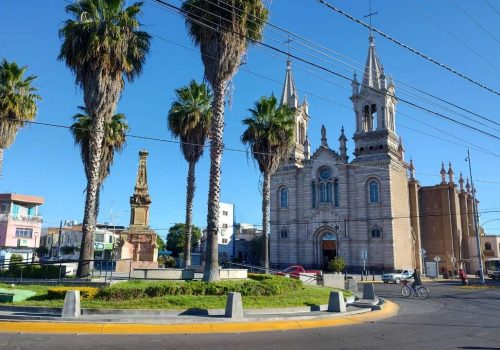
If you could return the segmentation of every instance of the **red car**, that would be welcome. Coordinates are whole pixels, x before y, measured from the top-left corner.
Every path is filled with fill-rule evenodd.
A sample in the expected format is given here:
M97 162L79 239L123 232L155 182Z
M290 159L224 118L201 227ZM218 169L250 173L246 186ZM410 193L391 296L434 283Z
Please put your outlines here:
M287 275L293 278L299 279L300 274L314 274L318 276L321 276L322 272L319 270L305 270L302 266L298 265L293 265L295 266L291 266L280 272L277 272L276 275L285 276Z

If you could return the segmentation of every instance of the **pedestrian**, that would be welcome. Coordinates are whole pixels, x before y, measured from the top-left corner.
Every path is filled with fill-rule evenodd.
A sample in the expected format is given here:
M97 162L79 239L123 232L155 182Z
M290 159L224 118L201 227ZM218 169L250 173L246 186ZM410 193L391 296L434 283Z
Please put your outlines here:
M464 285L465 287L468 283L467 276L464 270L463 269L459 269L459 278L461 279L463 287Z

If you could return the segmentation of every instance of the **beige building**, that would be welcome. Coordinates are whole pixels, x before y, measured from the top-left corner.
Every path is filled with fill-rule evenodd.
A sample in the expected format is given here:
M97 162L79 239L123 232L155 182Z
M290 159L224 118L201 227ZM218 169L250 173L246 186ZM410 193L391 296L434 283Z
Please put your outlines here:
M413 161L405 162L402 142L396 131L396 112L397 102L394 83L386 77L376 52L374 38L370 36L367 60L361 84L354 75L352 82L352 101L356 128L353 132L354 158L349 160L346 135L343 127L339 126L340 133L336 138L335 145L328 141L326 128L316 131L321 138L321 145L311 153L309 139L309 107L307 101L300 102L295 85L290 60L287 67L281 103L295 110L296 131L295 144L288 160L271 178L271 239L270 257L272 266L278 268L299 264L305 267L324 268L327 262L337 256L344 258L349 269L354 272L365 268L378 271L396 268L422 268L422 262L439 255L442 263L440 267L443 271L452 268L452 261L462 261L469 258L467 239L463 238L472 234L473 216L470 186L464 191L462 176L460 180L460 189L455 185L451 165L447 174L442 167L442 184L430 187L421 187L415 177Z

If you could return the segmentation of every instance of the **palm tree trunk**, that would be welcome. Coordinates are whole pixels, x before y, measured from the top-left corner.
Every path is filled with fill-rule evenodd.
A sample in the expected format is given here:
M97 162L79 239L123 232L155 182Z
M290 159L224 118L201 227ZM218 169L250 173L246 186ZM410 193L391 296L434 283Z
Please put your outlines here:
M185 224L186 230L185 234L184 251L184 267L188 268L188 265L191 265L191 247L192 225L192 214L194 197L195 189L195 162L190 162L189 167L187 181L186 206L186 220Z
M0 178L2 177L3 169L3 157L4 149L2 148L0 148Z
M82 278L88 276L90 271L90 262L93 258L93 234L95 229L96 221L97 198L99 190L99 173L102 148L102 142L104 135L104 116L96 116L94 123L93 132L90 141L90 154L89 177L87 182L85 206L84 211L84 215L82 227L82 238L79 261L77 272L77 277Z
M264 175L263 191L262 204L262 209L263 245L263 265L265 269L265 273L269 273L269 224L270 202L270 175L267 171L262 175Z
M220 197L220 184L221 162L223 150L224 107L226 81L221 81L213 85L214 93L213 109L210 133L211 140L210 157L211 160L210 171L207 222L207 240L205 256L205 265L203 281L220 281L218 259L219 205Z

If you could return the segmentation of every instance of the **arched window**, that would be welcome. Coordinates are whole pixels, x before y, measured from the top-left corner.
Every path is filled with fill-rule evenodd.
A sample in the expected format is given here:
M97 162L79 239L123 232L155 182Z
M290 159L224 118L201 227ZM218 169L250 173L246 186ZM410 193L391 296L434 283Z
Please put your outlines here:
M327 182L326 185L326 198L328 203L331 203L332 201L332 184L331 182Z
M282 187L280 191L280 208L288 208L288 190L286 187Z
M370 234L371 238L381 238L382 234L381 236L381 230L377 227L375 227L371 229Z
M322 203L331 203L332 201L332 185L331 181L332 175L332 171L329 167L324 167L319 170L318 176L319 174L319 202Z
M369 183L369 203L379 203L380 199L379 198L379 185L377 181L375 180L370 180Z
M489 251L492 250L491 247L491 243L487 242L485 244L485 250Z
M334 190L334 205L335 207L339 207L339 180L337 179L334 180L334 186L333 184Z

